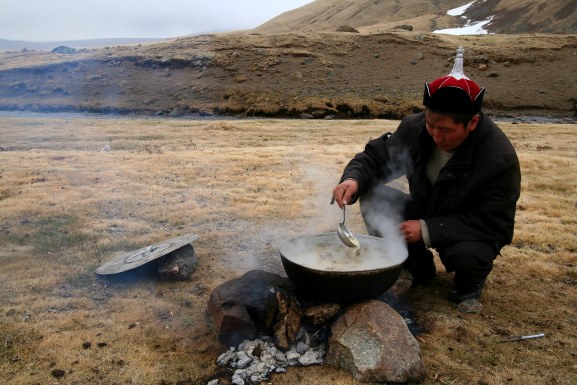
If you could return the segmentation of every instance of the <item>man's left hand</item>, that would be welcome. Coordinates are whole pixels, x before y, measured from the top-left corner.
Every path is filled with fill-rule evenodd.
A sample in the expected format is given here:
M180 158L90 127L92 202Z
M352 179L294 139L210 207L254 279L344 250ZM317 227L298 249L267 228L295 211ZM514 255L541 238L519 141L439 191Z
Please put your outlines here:
M420 222L419 220L411 220L400 223L400 230L401 234L404 238L407 243L412 243L420 241L422 238Z

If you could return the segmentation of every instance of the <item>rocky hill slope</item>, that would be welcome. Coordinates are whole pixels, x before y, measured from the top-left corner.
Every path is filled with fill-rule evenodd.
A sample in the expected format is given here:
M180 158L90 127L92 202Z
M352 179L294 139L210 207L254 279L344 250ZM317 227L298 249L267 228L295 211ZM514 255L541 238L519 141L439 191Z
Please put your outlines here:
M408 113L420 110L424 83L450 72L455 49L459 46L465 47L465 73L486 89L485 110L497 114L524 114L574 117L576 113L577 89L577 35L532 34L463 36L443 35L398 29L385 32L332 32L264 33L260 29L238 33L202 35L155 43L58 53L28 50L0 54L0 110L81 111L172 115L229 115L295 117L302 116L356 118L398 118ZM316 0L310 6L365 3L368 15L370 7L393 2L369 1ZM453 0L438 0L426 5L445 8L459 5ZM486 0L484 4L504 5L508 0ZM412 0L402 3L418 5L424 2Z
M431 32L440 29L461 27L465 25L488 21L484 27L489 33L508 34L530 33L577 34L577 7L574 0L448 0L361 0L357 1L341 0L317 0L302 7L285 13L256 28L257 32L270 33L332 32L344 25L352 27L363 33L387 31L399 26L409 26L416 32ZM461 14L453 16L446 14L450 10L467 4L471 4Z

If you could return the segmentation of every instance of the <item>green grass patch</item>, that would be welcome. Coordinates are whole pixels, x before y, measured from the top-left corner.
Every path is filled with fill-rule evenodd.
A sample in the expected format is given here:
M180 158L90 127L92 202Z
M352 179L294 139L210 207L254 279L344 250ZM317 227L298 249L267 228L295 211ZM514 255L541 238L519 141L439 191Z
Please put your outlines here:
M37 234L30 237L34 252L39 253L63 253L73 248L78 248L87 244L95 237L84 230L81 221L76 217L46 217L30 222L30 229Z

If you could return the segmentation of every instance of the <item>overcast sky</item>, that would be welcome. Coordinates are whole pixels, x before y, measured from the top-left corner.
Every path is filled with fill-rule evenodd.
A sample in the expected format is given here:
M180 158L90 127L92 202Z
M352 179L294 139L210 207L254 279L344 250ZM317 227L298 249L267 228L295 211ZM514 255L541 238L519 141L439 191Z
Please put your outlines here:
M311 0L1 0L0 11L0 39L40 42L64 40L79 40L101 38L132 38L136 37L155 38L165 38L183 36L196 33L253 28L284 12L294 9L313 1Z

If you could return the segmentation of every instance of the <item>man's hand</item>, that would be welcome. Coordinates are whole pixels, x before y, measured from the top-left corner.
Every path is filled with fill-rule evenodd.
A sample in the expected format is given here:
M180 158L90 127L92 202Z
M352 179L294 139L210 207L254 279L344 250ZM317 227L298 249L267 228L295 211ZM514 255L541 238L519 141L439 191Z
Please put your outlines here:
M333 196L340 208L342 208L349 203L356 194L358 190L358 184L356 180L352 179L347 179L341 183L336 186L333 190Z
M401 234L404 238L407 243L412 243L420 241L422 238L420 222L419 220L411 220L400 223L400 230Z

